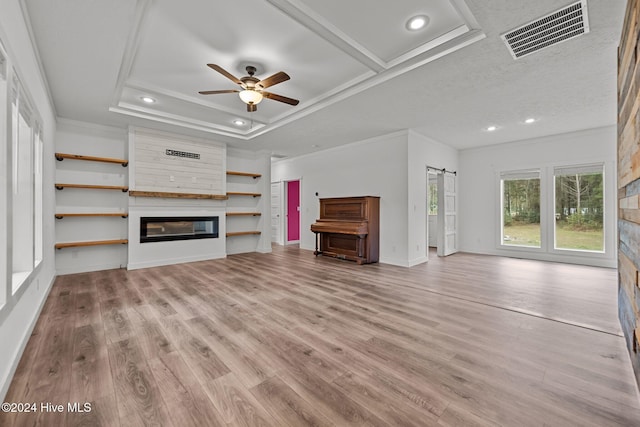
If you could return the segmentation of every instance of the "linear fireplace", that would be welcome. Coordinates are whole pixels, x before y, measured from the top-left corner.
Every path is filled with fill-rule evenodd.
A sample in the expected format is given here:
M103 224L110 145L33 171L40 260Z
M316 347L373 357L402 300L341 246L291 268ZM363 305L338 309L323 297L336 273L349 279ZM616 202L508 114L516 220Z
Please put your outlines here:
M218 238L219 231L219 216L192 216L186 217L140 217L140 243L197 239Z

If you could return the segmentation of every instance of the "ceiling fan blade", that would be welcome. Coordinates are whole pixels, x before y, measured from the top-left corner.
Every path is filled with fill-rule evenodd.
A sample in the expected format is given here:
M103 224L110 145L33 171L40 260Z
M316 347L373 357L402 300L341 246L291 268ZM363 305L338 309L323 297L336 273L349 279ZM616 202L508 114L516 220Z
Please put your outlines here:
M215 64L207 64L207 66L218 72L226 77L235 83L242 86L243 82L239 79L228 72L221 67Z
M219 94L226 93L237 93L240 91L238 90L211 90L209 91L200 91L199 93L203 95Z
M256 86L262 87L263 89L277 84L286 81L290 79L289 75L281 71L273 75L256 83Z
M266 98L268 98L274 100L292 105L298 105L299 101L299 100L294 99L268 92L262 91L262 95Z

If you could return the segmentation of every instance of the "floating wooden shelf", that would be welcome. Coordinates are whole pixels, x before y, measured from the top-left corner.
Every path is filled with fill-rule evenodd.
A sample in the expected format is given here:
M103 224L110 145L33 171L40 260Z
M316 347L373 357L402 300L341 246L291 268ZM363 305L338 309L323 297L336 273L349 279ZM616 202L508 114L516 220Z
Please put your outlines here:
M227 200L225 199L229 198L225 195L213 194L189 193L163 192L158 192L142 191L130 190L129 195L133 197L144 197L167 198L197 199Z
M60 219L64 217L118 217L127 218L129 213L123 212L121 213L55 213L55 218Z
M120 190L123 192L128 192L128 186L112 186L98 185L76 184L71 184L55 183L55 188L59 190L66 188L94 189L116 190Z
M226 173L227 175L242 176L252 177L252 178L256 179L262 176L261 174L257 173L244 172L232 171L227 171Z
M240 192L227 192L227 196L243 196L260 197L261 193Z
M238 236L247 235L259 235L262 233L259 231L239 231L237 232L228 232L226 233L226 237Z
M121 164L125 168L128 164L128 160L115 158L98 157L73 154L63 153L55 153L55 156L58 161L61 161L65 159L70 159L90 161Z
M119 239L115 240L88 241L74 242L56 243L54 248L58 249L74 247L96 246L101 245L126 244L128 243L128 239Z
M228 212L227 211L226 216L261 216L261 213L259 212Z

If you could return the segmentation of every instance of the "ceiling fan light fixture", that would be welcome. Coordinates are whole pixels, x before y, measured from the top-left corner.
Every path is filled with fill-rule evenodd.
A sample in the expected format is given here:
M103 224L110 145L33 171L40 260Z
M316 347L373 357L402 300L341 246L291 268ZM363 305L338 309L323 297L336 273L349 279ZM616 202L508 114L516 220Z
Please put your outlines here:
M239 96L243 102L247 103L245 104L255 105L261 102L264 96L259 92L255 90L251 89L246 89L239 92Z
M264 97L272 100L295 106L299 104L299 100L269 92L263 90L290 79L289 75L282 71L276 73L264 79L260 79L254 76L256 69L254 66L246 66L246 70L248 75L241 78L237 78L221 67L215 64L207 64L208 67L221 74L239 86L244 90L236 89L199 91L198 93L202 95L207 95L233 93L238 93L241 100L246 104L247 112L253 112L257 111L257 104L261 102Z

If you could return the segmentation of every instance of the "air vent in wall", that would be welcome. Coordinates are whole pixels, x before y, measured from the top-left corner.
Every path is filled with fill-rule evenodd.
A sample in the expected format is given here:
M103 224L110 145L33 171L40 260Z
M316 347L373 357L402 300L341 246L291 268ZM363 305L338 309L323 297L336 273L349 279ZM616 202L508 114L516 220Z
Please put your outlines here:
M501 36L515 60L550 46L576 37L589 32L586 0L582 0L573 3L559 10L549 14L534 21L514 29L506 33Z

